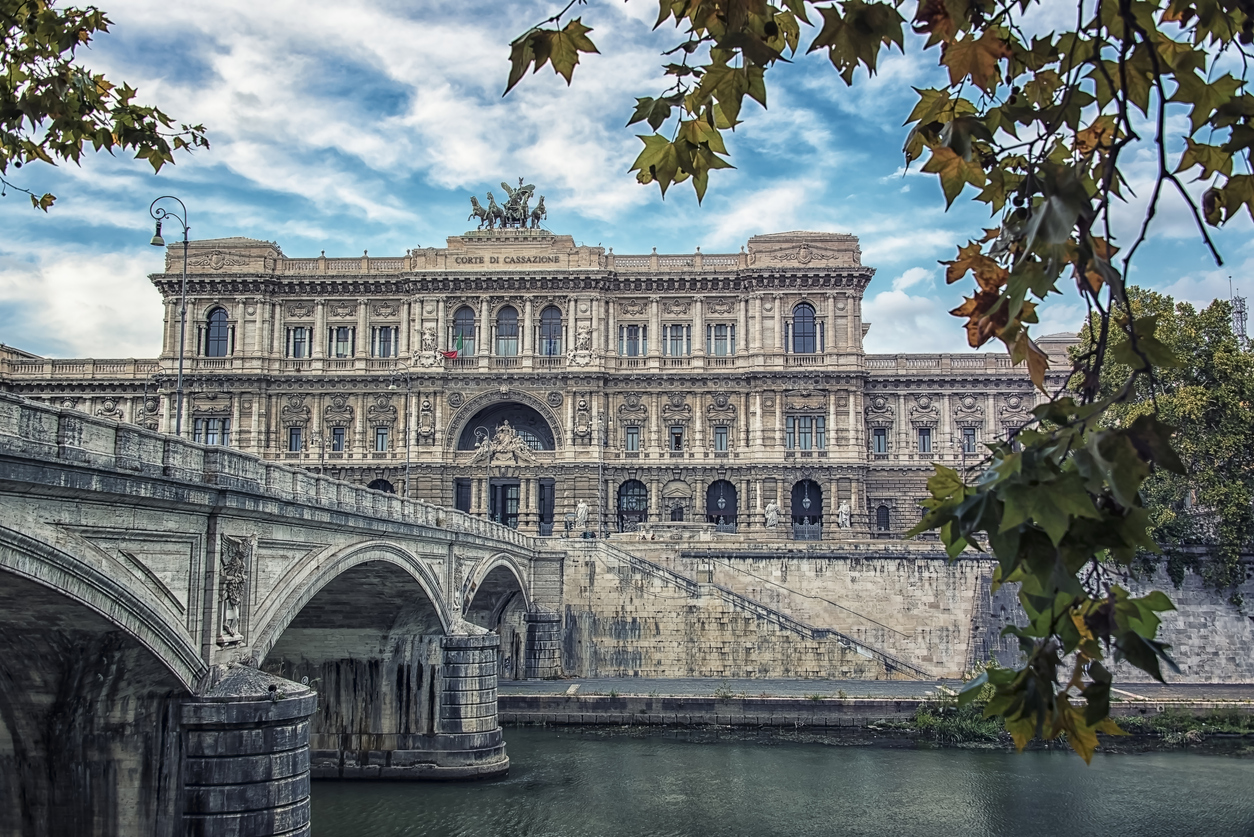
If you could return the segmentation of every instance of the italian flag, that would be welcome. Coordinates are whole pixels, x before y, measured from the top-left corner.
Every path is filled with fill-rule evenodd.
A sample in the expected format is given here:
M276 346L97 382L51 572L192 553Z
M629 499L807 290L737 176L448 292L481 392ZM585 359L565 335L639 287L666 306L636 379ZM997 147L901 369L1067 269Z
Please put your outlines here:
M459 333L456 339L455 348L451 351L441 352L442 356L447 359L456 359L463 348L463 337Z

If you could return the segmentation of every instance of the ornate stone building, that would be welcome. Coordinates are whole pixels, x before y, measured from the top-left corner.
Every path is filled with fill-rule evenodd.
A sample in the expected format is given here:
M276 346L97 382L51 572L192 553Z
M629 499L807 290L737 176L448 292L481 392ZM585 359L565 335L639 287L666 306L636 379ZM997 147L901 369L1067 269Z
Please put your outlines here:
M754 537L834 540L898 535L916 521L930 463L978 460L984 442L1023 422L1035 399L1026 375L1002 353L867 355L861 299L873 277L853 235L793 231L752 237L737 254L616 255L611 248L577 246L571 236L516 225L451 236L444 248L417 248L397 257L288 258L277 244L240 237L190 243L183 434L207 445L226 445L486 516L535 534L597 534L683 524ZM178 363L182 247L174 244L166 253L164 271L150 276L167 306L161 356L155 360L47 360L10 349L0 353L0 386L24 396L173 432L176 422L175 373ZM1073 335L1056 335L1041 342L1052 355L1062 356Z

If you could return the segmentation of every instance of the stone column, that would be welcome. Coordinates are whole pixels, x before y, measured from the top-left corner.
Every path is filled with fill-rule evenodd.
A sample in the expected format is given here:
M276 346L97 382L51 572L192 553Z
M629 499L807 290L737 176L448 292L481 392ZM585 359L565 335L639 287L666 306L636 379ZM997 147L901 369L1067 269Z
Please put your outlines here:
M525 362L530 363L530 358L534 353L533 316L533 306L531 297L524 299L522 333L520 337L520 354L529 359Z
M407 358L411 356L412 337L415 327L413 315L413 300L408 300L404 303L398 335L399 344L397 348L397 355Z
M317 706L317 696L308 687L243 666L236 666L203 696L185 702L180 710L184 744L183 833L205 837L233 837L237 835L308 835L310 831L310 718Z
M774 322L775 333L773 343L776 352L783 352L786 350L783 331L784 316L782 298L781 294L774 294L775 324Z
M598 298L592 298L589 304L592 340L591 348L593 351L604 350L599 309L603 302ZM568 313L566 320L567 341L562 348L567 351L574 349L574 341L577 335L577 312L573 307Z
M525 679L545 679L561 676L561 616L557 613L543 611L527 612L524 617L526 627L524 673Z
M655 296L650 301L649 332L647 336L648 340L648 349L647 356L653 358L661 355L661 329L660 306L660 298Z
M445 297L440 297L437 302L436 314L437 318L436 327L436 348L439 350L451 350L451 336L448 332L447 301Z
M492 329L489 319L489 301L487 297L482 297L480 301L480 312L478 330L478 342L476 354L481 357L486 357L489 353L489 345L491 341Z
M705 353L706 341L704 316L703 301L702 297L693 297L693 304L694 319L693 328L693 357L704 357Z
M357 336L354 348L354 357L359 358L369 357L370 352L370 341L371 337L368 316L368 299L358 299Z
M750 338L749 329L749 302L748 298L740 299L739 326L739 333L737 336L737 350L736 354L741 355L748 354Z
M319 298L315 303L314 324L312 338L312 347L311 357L317 359L323 358L325 354L327 335L325 300Z
M607 357L617 356L618 348L618 342L617 321L615 307L617 305L615 298L611 297L606 302L608 309L608 327L607 344L605 348L605 353Z

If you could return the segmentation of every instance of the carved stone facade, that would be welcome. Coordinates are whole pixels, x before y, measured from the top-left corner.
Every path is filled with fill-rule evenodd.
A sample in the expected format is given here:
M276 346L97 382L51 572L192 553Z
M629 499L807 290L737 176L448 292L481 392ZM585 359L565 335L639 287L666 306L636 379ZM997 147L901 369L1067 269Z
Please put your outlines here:
M209 444L222 444L499 520L533 533L564 535L582 499L590 508L587 530L600 535L647 526L712 525L727 535L831 540L897 536L916 522L932 461L974 465L988 442L1025 422L1036 398L1024 372L1002 354L867 355L863 349L862 297L874 275L853 235L793 231L752 237L737 254L621 255L543 230L497 228L450 237L445 248L416 248L399 257L287 258L277 244L237 237L191 243L183 434ZM174 428L182 245L168 249L164 270L150 277L167 305L163 349L157 361L46 360L15 351L0 357L0 389L120 421ZM495 437L506 421L522 448L508 456L478 456L476 439ZM1040 341L1061 369L1071 334ZM779 525L766 527L766 508L774 503ZM842 503L849 508L849 528L840 527Z

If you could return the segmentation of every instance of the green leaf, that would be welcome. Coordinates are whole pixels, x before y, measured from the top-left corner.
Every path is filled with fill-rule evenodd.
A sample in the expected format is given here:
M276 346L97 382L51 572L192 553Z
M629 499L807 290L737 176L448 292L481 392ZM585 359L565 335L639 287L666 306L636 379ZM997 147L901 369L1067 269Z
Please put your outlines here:
M927 173L933 173L938 175L946 200L946 207L951 205L966 184L970 184L978 188L984 187L985 181L984 170L977 161L967 161L951 149L944 147L932 148L932 154L921 170Z
M1020 483L1008 486L1003 492L1005 511L1000 529L1003 532L1031 519L1046 532L1056 547L1067 533L1072 517L1100 519L1098 514L1079 474L1074 472L1067 472L1050 481L1031 483Z
M1191 122L1191 134L1195 133L1210 120L1217 108L1231 100L1236 92L1243 85L1241 81L1227 74L1210 83L1194 72L1176 74L1177 87L1168 101L1193 104L1190 114Z

